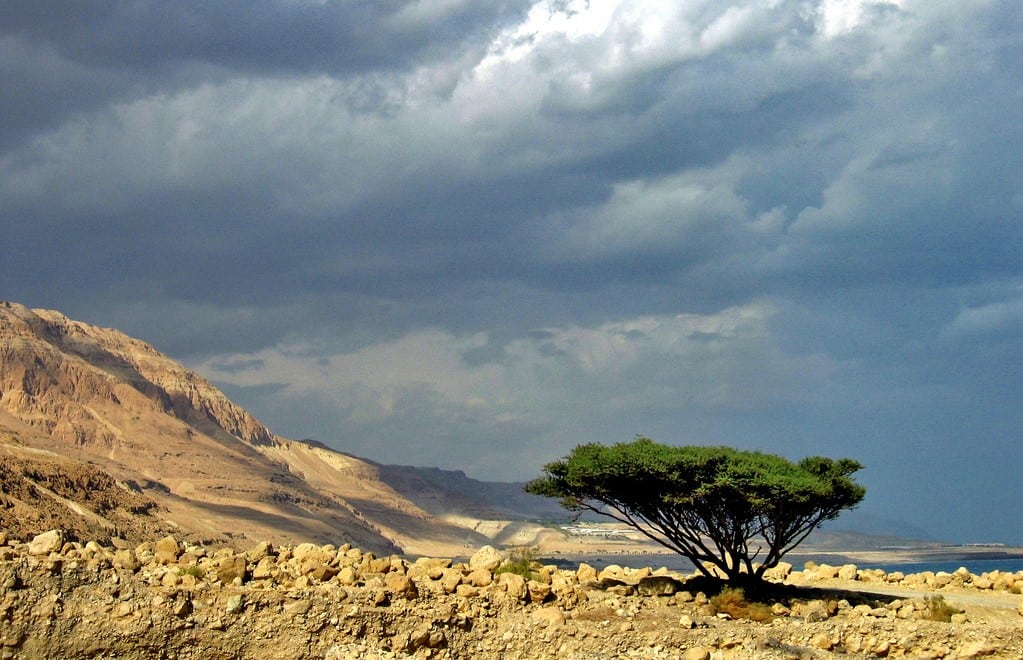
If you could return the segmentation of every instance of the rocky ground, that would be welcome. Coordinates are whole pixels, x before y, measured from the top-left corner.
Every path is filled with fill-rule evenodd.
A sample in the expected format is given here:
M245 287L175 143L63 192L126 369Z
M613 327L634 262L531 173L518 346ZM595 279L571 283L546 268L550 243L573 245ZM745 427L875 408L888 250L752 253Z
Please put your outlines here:
M491 547L483 548L465 563L439 558L378 557L356 548L312 545L277 547L264 543L245 549L198 547L168 537L134 546L114 538L112 545L66 541L57 529L23 542L0 532L0 658L386 658L760 658L891 657L946 658L1023 656L1022 574L923 574L911 576L822 565L795 571L784 565L772 573L779 592L760 609L715 597L706 580L660 570L607 568L600 572L584 564L572 570L534 564L530 578L501 570L516 563Z

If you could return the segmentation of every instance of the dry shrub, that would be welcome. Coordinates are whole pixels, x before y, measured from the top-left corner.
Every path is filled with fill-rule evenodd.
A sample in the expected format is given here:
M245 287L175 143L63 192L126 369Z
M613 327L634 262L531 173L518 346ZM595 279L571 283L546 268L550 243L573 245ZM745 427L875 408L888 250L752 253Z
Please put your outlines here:
M721 613L727 614L734 619L746 619L759 622L769 622L773 617L770 606L763 603L750 602L746 598L742 589L726 587L719 593L710 599L710 604L716 614Z
M597 622L614 620L616 617L616 611L606 605L599 605L589 608L582 608L576 609L572 619L579 621Z
M950 622L953 615L962 613L963 611L946 602L941 594L931 597L925 597L925 601L927 608L924 618L929 620L943 622Z

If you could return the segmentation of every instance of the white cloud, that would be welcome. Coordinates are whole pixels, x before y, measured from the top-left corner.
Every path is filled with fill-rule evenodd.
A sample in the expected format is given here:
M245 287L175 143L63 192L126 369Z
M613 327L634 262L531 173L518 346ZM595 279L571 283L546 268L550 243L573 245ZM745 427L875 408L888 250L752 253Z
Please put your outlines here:
M853 31L869 20L872 12L882 8L899 8L901 4L900 0L822 0L817 9L818 28L826 38L833 38Z
M726 238L731 229L744 223L749 215L745 201L735 193L724 167L713 173L695 171L658 179L637 180L616 184L609 199L597 208L580 211L580 219L565 230L563 243L557 254L558 258L578 258L583 260L613 256L671 252L691 258L703 257L708 250L722 251L727 249Z
M523 448L548 438L562 438L561 444L546 451L562 451L571 438L605 435L609 423L633 423L644 415L662 418L715 412L761 410L777 404L811 399L834 368L819 356L793 357L777 349L768 325L774 311L769 305L757 303L705 315L646 316L588 327L574 326L544 328L500 347L490 347L485 332L462 336L435 329L419 331L352 352L320 357L308 346L267 349L249 354L219 356L192 366L216 382L251 388L275 384L285 384L273 397L292 401L308 399L333 409L321 413L338 421L334 435L317 439L345 444L369 423L378 429L398 425L386 448L363 448L383 460L399 460L401 453L417 447L425 428L444 437L439 451L460 451L473 442L516 427L520 436L513 441L495 442L492 450L502 457L515 456L517 470L535 469L536 453L523 453ZM496 348L490 361L467 360L469 353L486 348Z

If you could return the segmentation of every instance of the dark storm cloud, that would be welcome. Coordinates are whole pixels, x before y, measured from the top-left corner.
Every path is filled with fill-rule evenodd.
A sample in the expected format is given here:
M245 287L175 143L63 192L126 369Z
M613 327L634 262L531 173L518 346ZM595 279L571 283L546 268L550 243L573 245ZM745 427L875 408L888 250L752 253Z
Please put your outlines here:
M426 2L293 2L286 0L163 3L92 0L60 4L13 0L0 5L0 49L4 63L0 68L0 85L7 91L0 103L5 119L0 146L80 112L96 109L105 103L228 78L235 75L282 76L321 74L342 77L362 73L403 69L416 62L456 56L522 11L525 2L430 3Z
M432 3L428 2L329 2L276 0L160 3L94 0L59 5L13 0L0 6L0 21L5 35L17 36L37 45L51 47L62 59L95 68L165 74L181 66L204 65L252 74L324 73L343 75L370 70L405 67L418 58L449 57L467 42L515 17L526 5L521 2Z

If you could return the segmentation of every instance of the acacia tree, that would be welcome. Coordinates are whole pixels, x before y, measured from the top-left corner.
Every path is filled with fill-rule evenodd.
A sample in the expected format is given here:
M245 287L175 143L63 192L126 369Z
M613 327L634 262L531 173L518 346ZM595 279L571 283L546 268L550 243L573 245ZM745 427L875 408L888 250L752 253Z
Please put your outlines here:
M849 477L863 466L853 460L810 457L795 463L778 456L723 447L668 446L641 437L632 442L613 445L585 444L576 447L565 459L545 465L543 476L526 484L526 492L559 499L564 507L575 512L592 511L629 525L654 541L690 559L705 576L715 577L705 562L717 568L730 582L761 583L764 573L824 522L836 518L841 511L857 506L866 491Z

